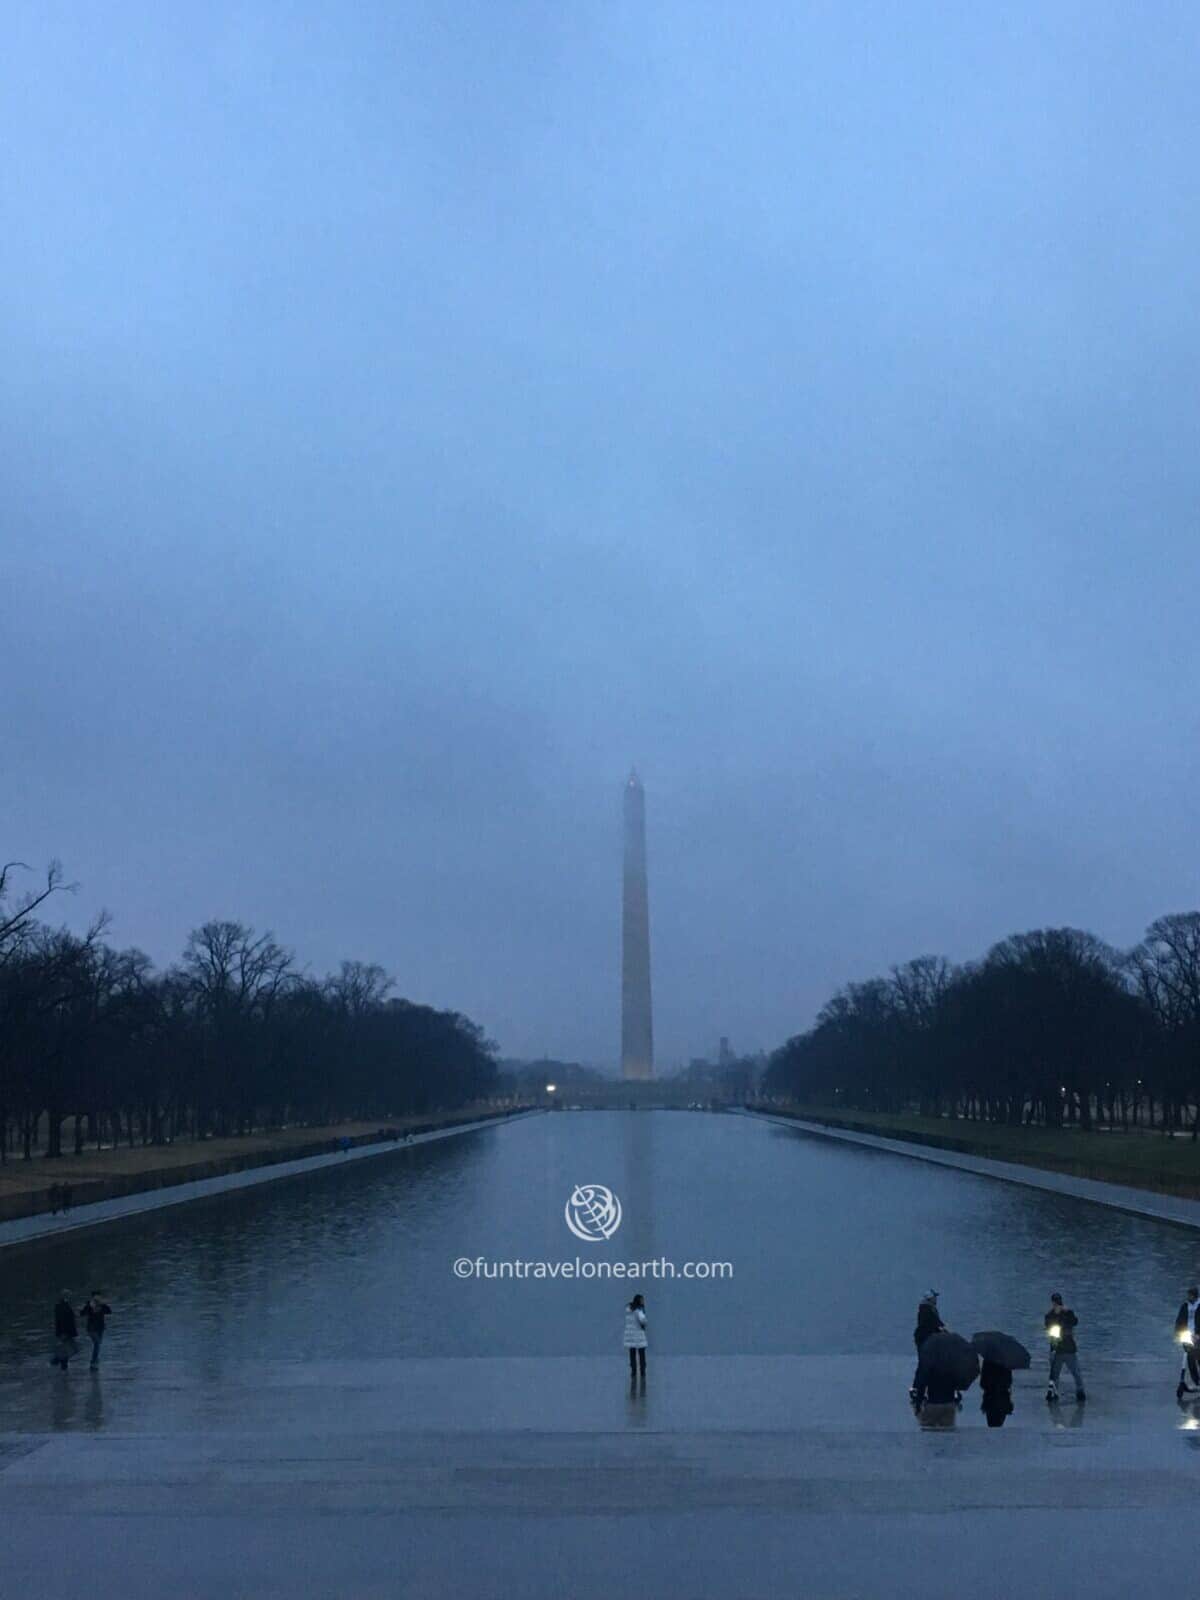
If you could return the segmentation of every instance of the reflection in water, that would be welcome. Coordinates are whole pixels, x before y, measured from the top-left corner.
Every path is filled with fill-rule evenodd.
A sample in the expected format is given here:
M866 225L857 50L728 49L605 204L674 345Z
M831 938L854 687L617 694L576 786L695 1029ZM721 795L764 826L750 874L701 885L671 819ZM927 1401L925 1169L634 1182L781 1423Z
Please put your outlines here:
M925 1402L917 1414L920 1428L931 1430L942 1430L953 1429L957 1424L958 1406L954 1403L937 1403Z
M622 1117L624 1167L626 1238L621 1240L623 1259L632 1262L651 1262L658 1254L655 1242L654 1153L658 1118L645 1114ZM644 1307L648 1320L647 1359L652 1356L654 1339L655 1291L662 1279L614 1280L613 1327L624 1325L624 1307L637 1292L647 1298ZM636 1380L631 1376L631 1395L644 1397L645 1373Z
M472 1208L471 1190L487 1180L481 1145L467 1151L470 1139L488 1140L497 1129L409 1148L390 1156L156 1213L0 1253L0 1294L11 1313L0 1333L0 1367L8 1369L50 1348L53 1303L65 1282L78 1305L91 1285L99 1286L113 1309L104 1346L104 1363L123 1369L129 1361L182 1362L190 1373L217 1383L230 1359L337 1356L353 1347L359 1354L396 1354L396 1318L410 1322L412 1335L423 1320L409 1275L422 1255L422 1227L450 1203L465 1212ZM382 1291L388 1315L378 1315Z
M100 1429L104 1420L103 1389L99 1371L90 1371L88 1377L88 1383L83 1406L83 1423L90 1430Z
M602 1356L623 1372L623 1306L638 1288L647 1295L651 1369L659 1355L910 1355L913 1305L930 1282L939 1285L946 1322L960 1329L1003 1327L1040 1348L1046 1295L1059 1288L1079 1312L1081 1360L1140 1356L1158 1349L1178 1304L1178 1285L1194 1276L1194 1235L1180 1228L735 1116L674 1112L558 1112L361 1162L0 1253L0 1412L24 1427L137 1427L181 1407L214 1423L226 1416L235 1382L280 1362L357 1362L413 1356ZM490 1261L728 1261L730 1279L455 1278L451 1263L480 1255ZM94 1285L113 1308L104 1347L104 1391L75 1367L65 1381L48 1364L54 1300L65 1283L78 1304ZM562 1209L575 1183L604 1181L621 1195L625 1220L609 1242L585 1245L568 1233ZM1065 1401L1051 1426L1078 1427L1084 1410Z
M1046 1410L1055 1431L1077 1429L1082 1427L1087 1411L1087 1404L1061 1404L1054 1406L1047 1406Z
M64 1374L60 1371L53 1371L50 1380L50 1429L57 1430L68 1428L73 1424L77 1409L76 1390L77 1386L69 1372Z
M633 1426L643 1428L647 1426L649 1418L646 1397L646 1386L644 1378L640 1380L630 1377L629 1382L626 1412L627 1421Z
M654 1159L655 1155L655 1136L660 1125L659 1118L643 1113L623 1116L625 1186L627 1193L622 1197L627 1234L625 1259L648 1261L656 1258ZM642 1285L643 1293L647 1292L646 1285Z

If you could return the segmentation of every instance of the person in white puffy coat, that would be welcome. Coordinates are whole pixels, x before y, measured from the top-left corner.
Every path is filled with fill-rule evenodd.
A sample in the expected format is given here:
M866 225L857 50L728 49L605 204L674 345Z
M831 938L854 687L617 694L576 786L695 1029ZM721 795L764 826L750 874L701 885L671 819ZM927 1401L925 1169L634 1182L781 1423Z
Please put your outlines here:
M631 1381L640 1377L644 1383L646 1373L647 1325L644 1297L638 1292L626 1306L623 1342L629 1357Z

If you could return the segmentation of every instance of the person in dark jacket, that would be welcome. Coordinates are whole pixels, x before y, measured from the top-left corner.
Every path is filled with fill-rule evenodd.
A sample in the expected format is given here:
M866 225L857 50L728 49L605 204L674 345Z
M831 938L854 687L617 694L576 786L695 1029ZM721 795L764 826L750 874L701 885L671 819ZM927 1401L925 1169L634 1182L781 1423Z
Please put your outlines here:
M100 1299L100 1290L93 1289L88 1300L80 1310L80 1315L83 1319L85 1328L92 1345L92 1355L89 1365L91 1370L98 1369L100 1348L104 1336L106 1319L111 1313L111 1307Z
M961 1396L954 1383L942 1374L928 1374L919 1367L914 1391L916 1398L914 1402L918 1409L925 1403L933 1405L953 1405L958 1406Z
M1184 1351L1184 1362L1181 1368L1176 1394L1179 1399L1187 1393L1200 1391L1200 1290L1193 1286L1188 1288L1185 1300L1181 1305L1175 1321L1175 1334Z
M922 1398L920 1391L920 1356L921 1348L927 1338L934 1333L944 1331L944 1325L937 1309L938 1296L936 1291L929 1290L919 1303L916 1324L913 1336L918 1355L918 1365L909 1394L912 1403L919 1406Z
M951 1379L941 1372L930 1372L924 1361L919 1361L913 1390L914 1398L913 1407L923 1427L945 1428L954 1426L957 1411L961 1408L961 1394Z
M1044 1318L1044 1323L1050 1343L1051 1357L1049 1381L1046 1398L1048 1403L1055 1404L1059 1399L1058 1378L1064 1365L1075 1380L1077 1402L1084 1402L1086 1398L1077 1358L1077 1346L1074 1334L1078 1319L1074 1311L1066 1307L1061 1294L1051 1294L1051 1305Z
M76 1352L77 1328L75 1313L67 1290L63 1290L59 1300L54 1307L55 1353L51 1359L51 1364L60 1366L65 1373L71 1356Z
M1010 1369L1000 1364L985 1359L981 1364L980 1383L982 1395L981 1406L989 1427L1001 1427L1007 1417L1013 1413L1012 1388L1012 1373Z

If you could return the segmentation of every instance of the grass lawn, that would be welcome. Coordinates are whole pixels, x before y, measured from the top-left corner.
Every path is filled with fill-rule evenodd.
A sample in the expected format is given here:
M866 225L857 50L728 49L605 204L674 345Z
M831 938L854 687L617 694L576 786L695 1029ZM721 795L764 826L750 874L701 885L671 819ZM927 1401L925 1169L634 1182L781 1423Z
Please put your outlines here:
M344 1137L364 1138L377 1132L380 1124L376 1121L258 1131L242 1136L194 1141L179 1140L172 1144L93 1149L52 1159L36 1154L29 1162L13 1154L0 1168L0 1198L43 1194L54 1184L84 1185L95 1179L134 1177L169 1171L186 1174L186 1169L237 1157L260 1156L268 1160L294 1149ZM388 1119L388 1127L416 1131L434 1121L469 1120L480 1113L478 1109L466 1108L456 1112Z
M945 1118L924 1117L914 1114L886 1114L825 1107L795 1105L780 1109L805 1118L1028 1165L1200 1199L1200 1144L1187 1136L1169 1136L1143 1130L1124 1132L1062 1130L1003 1126Z

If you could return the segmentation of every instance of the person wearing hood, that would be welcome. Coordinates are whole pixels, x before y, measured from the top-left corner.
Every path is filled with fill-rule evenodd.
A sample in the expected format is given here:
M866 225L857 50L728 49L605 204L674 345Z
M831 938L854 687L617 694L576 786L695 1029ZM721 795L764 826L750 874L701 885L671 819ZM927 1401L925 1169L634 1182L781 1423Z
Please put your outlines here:
M916 1325L913 1336L918 1355L918 1365L909 1394L913 1405L920 1405L922 1398L921 1389L920 1356L922 1346L931 1335L945 1330L937 1308L938 1296L937 1292L931 1289L922 1298L918 1306Z
M1181 1399L1186 1394L1200 1391L1200 1329L1197 1325L1197 1319L1200 1312L1200 1289L1192 1285L1187 1291L1185 1300L1181 1305L1175 1321L1175 1337L1183 1348L1184 1356L1176 1392L1177 1398Z

